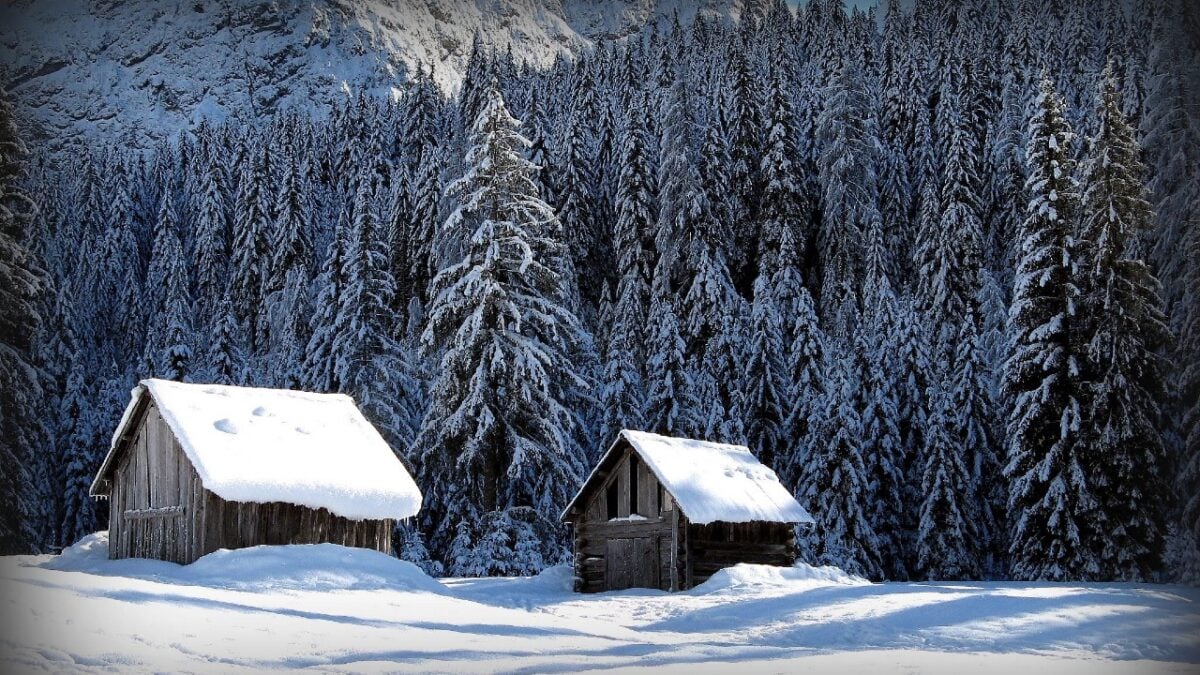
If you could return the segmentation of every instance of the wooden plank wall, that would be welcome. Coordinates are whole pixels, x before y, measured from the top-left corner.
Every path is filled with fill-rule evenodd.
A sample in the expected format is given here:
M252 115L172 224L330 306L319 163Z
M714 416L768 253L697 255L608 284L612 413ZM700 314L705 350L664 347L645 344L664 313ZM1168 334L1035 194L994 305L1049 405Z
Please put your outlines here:
M228 502L205 489L203 554L222 548L230 549L261 545L333 543L348 546L373 549L386 553L391 553L391 536L393 520L351 520L333 514L326 509L314 509L279 502L263 503Z
M642 567L653 565L658 569L639 571L634 577L638 584L653 585L669 591L673 580L671 548L676 547L676 561L681 560L679 553L680 539L674 535L677 520L672 500L667 500L668 509L661 512L658 498L659 484L653 473L644 462L639 462L638 485L638 511L646 520L610 522L607 511L607 490L614 480L618 486L618 518L630 516L630 501L629 458L632 450L627 446L608 471L598 475L593 493L586 498L581 521L574 523L574 541L576 589L582 592L608 591L610 585L608 565L611 550L628 552L631 560L615 563L623 566L621 574L632 574L624 569L635 564ZM612 540L631 540L628 544L610 545Z
M155 405L151 403L147 407L114 471L110 508L110 556L116 558L137 557L161 559L181 563L192 562L197 556L198 542L191 524L196 515L194 498L199 490L199 479Z
M240 548L264 544L289 544L332 543L391 552L392 520L353 521L333 514L325 509L313 509L291 504L227 502L203 487L202 481L153 402L147 408L113 474L110 502L110 558L144 557L187 564L220 548Z
M577 589L582 592L595 592L609 590L608 575L608 556L611 542L615 540L632 540L632 551L636 551L639 565L655 564L653 557L658 557L655 577L659 588L670 591L670 555L663 556L662 552L669 552L673 541L671 520L660 518L643 521L607 523L603 522L579 523L575 525L575 540ZM648 574L642 578L651 578Z
M685 587L690 588L705 581L718 570L740 563L792 566L796 557L796 545L793 526L789 524L760 522L744 523L717 523L704 525L691 524L685 526L686 534L687 583Z

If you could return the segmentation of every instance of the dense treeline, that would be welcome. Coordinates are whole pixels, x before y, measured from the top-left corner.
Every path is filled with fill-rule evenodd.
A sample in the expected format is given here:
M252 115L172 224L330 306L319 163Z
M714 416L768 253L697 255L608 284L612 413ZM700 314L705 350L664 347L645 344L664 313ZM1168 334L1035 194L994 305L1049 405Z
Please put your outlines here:
M0 126L5 196L24 186L41 211L6 209L0 235L0 273L19 279L1 295L4 496L24 517L3 522L6 549L59 547L104 524L86 491L130 388L144 376L352 393L415 472L427 499L420 519L397 530L404 555L435 571L456 574L522 574L562 560L564 539L556 517L617 428L627 427L748 444L815 515L818 525L802 538L806 558L877 578L1157 579L1197 574L1200 497L1200 131L1197 122L1200 17L1191 3L1169 0L1131 8L1118 0L1064 2L919 0L911 10L846 14L840 0L813 0L793 15L782 2L754 4L737 24L671 21L542 72L476 44L461 90L448 100L419 72L399 101L352 100L319 121L301 115L207 123L147 154L112 145L34 159L20 182L10 123Z

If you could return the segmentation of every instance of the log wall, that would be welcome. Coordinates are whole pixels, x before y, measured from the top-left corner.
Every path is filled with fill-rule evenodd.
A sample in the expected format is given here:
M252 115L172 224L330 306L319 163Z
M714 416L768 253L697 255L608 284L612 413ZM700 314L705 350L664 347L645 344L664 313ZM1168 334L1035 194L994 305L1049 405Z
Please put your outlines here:
M796 559L796 545L793 525L784 523L755 522L747 523L733 523L718 522L704 525L692 524L686 525L686 553L688 575L687 588L703 583L718 570L740 563L792 566Z

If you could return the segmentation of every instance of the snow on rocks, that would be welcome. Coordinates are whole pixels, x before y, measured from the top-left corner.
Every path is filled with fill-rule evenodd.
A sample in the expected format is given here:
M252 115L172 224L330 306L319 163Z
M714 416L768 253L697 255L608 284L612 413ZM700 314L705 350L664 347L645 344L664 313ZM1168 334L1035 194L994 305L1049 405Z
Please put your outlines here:
M257 503L282 502L326 510L349 519L409 518L418 512L422 495L411 476L375 428L364 417L350 397L339 394L317 394L298 391L183 383L148 378L138 385L113 438L112 446L99 475L104 476L142 395L150 395L207 489L226 500Z
M623 430L620 435L630 443L671 494L692 523L703 524L715 522L758 522L811 523L812 518L779 481L774 471L758 462L746 446L722 444L696 440L670 437L641 431Z

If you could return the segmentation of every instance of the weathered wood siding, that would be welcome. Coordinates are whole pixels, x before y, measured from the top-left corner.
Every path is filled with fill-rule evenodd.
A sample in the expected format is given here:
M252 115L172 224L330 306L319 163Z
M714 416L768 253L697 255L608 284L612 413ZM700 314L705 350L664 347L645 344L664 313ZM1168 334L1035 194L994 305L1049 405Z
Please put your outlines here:
M610 520L608 512L608 490L615 483L618 491L616 518L625 519L630 516L632 485L630 470L631 449L626 445L618 459L595 481L597 487L584 503L583 517L574 523L574 547L577 591L594 592L632 587L655 587L667 590L678 588L680 575L673 565L680 559L674 505L668 494L660 504L658 480L644 462L638 461L637 494L637 513L646 520Z
M333 543L391 552L392 520L351 520L335 515L324 509L313 509L292 504L228 502L203 487L203 483L153 401L142 409L113 472L110 500L110 558L153 558L186 564L223 547L231 549L267 544Z
M630 466L632 448L624 444L591 481L573 525L576 591L595 592L633 587L656 587L665 590L686 590L706 581L717 570L740 563L750 563L789 566L794 564L796 549L793 524L767 522L692 524L676 506L672 496L660 487L656 477L643 461L638 461L637 494L638 514L647 520L629 520L632 489ZM608 499L609 487L617 487L616 520L610 519Z
M755 522L747 523L733 523L717 522L704 525L692 524L686 525L687 588L705 582L715 571L741 563L792 566L796 561L796 545L793 525L784 523Z
M133 423L134 432L129 439L113 473L110 501L110 558L141 557L187 563L196 559L203 544L193 523L198 516L197 501L202 490L199 478L154 404L150 403L140 411L140 420Z

